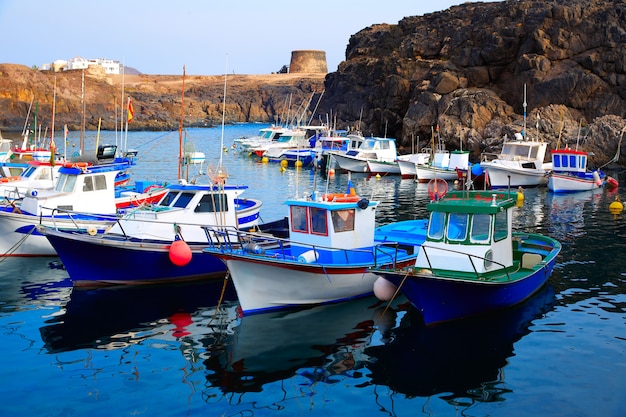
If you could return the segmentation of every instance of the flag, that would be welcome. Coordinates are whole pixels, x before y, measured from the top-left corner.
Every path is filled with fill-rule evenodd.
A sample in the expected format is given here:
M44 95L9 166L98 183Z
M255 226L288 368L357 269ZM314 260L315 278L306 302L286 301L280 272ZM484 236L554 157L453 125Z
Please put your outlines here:
M128 120L127 120L129 124L131 122L134 116L134 112L132 104L132 100L129 96L128 105L127 114Z
M69 132L66 123L64 126L64 142L67 143L67 139L68 135Z

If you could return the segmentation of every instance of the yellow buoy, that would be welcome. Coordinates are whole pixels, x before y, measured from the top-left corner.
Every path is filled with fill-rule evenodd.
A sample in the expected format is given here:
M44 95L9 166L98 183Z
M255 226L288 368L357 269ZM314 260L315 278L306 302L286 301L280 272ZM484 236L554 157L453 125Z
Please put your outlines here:
M378 181L381 177L379 173L376 174L376 178Z
M280 162L281 167L286 167L288 165L288 161L284 159L283 158Z
M268 159L267 157L263 157L261 161L263 162L261 163L268 163Z
M522 186L518 187L517 196L516 206L519 207L520 207L523 205L525 196L524 197L523 188L521 187Z
M296 162L295 160L295 167L299 168L302 167L303 164L301 160L297 160Z
M619 196L616 196L614 201L609 205L609 211L613 214L618 214L622 212L623 210L623 205L620 200Z

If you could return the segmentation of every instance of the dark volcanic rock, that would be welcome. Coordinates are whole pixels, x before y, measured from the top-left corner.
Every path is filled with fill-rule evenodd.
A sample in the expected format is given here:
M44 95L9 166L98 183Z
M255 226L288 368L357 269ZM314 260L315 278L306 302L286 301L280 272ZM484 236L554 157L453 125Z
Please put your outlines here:
M488 3L465 3L441 12L405 18L396 25L377 25L364 29L350 38L345 60L336 73L329 74L326 81L326 93L320 107L321 112L331 111L347 125L361 119L362 130L368 134L394 136L407 148L414 137L420 137L423 143L431 138L433 127L438 125L440 134L452 149L458 148L460 139L471 149L476 160L481 149L501 146L502 134L523 130L526 112L527 131L555 145L560 135L572 144L581 135L603 144L594 150L596 162L606 161L614 155L626 114L626 4L620 0L612 1L571 0L555 2L533 1L511 1ZM610 124L605 124L606 116L615 116ZM524 108L524 85L527 92Z

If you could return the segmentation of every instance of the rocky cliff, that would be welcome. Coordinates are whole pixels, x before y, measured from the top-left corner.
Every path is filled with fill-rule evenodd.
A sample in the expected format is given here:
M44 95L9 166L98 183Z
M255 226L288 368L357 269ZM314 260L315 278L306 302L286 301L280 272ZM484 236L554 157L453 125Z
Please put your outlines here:
M585 149L595 153L595 163L605 162L615 154L626 114L626 4L619 0L509 1L490 3L466 3L441 12L405 18L396 25L377 25L366 28L351 37L346 52L346 59L335 73L329 74L325 83L326 93L319 112L332 110L345 124L360 121L364 133L396 137L406 150L419 137L421 146L428 146L435 126L450 149L458 149L462 140L464 149L471 149L475 159L483 150L498 148L504 135L510 136L524 129L524 113L528 134L541 139L573 145L578 141Z
M107 75L94 69L58 72L38 71L24 66L0 63L0 130L22 130L30 108L29 124L38 104L38 124L50 128L53 102L55 103L55 126L58 130L66 123L71 130L81 129L84 113L86 130L96 129L101 118L102 129L114 130L116 121L119 127L122 108L126 109L127 103L122 97L122 87L126 96L131 96L135 116L128 128L132 130L162 130L177 129L181 118L182 103L184 99L184 123L185 127L221 124L224 102L224 88L226 88L225 113L225 122L273 122L290 121L295 115L305 114L306 118L311 118L312 111L302 112L318 102L323 89L324 74L290 74L242 75L212 76L179 76L141 75Z
M309 110L302 122L314 114L314 118L332 118L340 128L358 124L363 133L397 138L401 150L407 153L418 139L420 147L429 145L435 129L450 149L470 149L474 161L485 151L498 151L503 138L525 130L528 135L551 142L551 148L566 143L595 153L590 165L604 164L615 155L626 121L626 5L624 0L595 0L510 1L467 3L436 13L405 18L395 25L373 25L351 36L346 51L346 59L333 74L314 74L228 75L226 100L226 122L289 120L306 106ZM81 123L81 103L85 103L87 128L96 128L100 117L104 128L112 130L121 101L121 78L90 72L85 81L85 100L81 98L82 73L45 73L14 65L0 65L0 129L21 129L33 97L40 104L40 113L50 118L54 81L56 77L56 123L79 127ZM125 93L133 97L135 116L130 129L177 129L181 113L182 77L134 75L125 78ZM203 126L221 123L224 80L222 76L187 76L185 83L185 126ZM619 164L626 164L625 145Z

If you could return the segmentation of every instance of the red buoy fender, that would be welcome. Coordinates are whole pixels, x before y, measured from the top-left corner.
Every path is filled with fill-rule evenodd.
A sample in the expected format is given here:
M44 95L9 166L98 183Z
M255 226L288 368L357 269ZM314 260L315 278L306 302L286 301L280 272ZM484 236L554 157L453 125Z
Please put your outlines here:
M191 250L189 246L185 241L181 240L175 240L170 247L169 254L170 261L177 266L184 266L188 264L191 260L192 256Z

